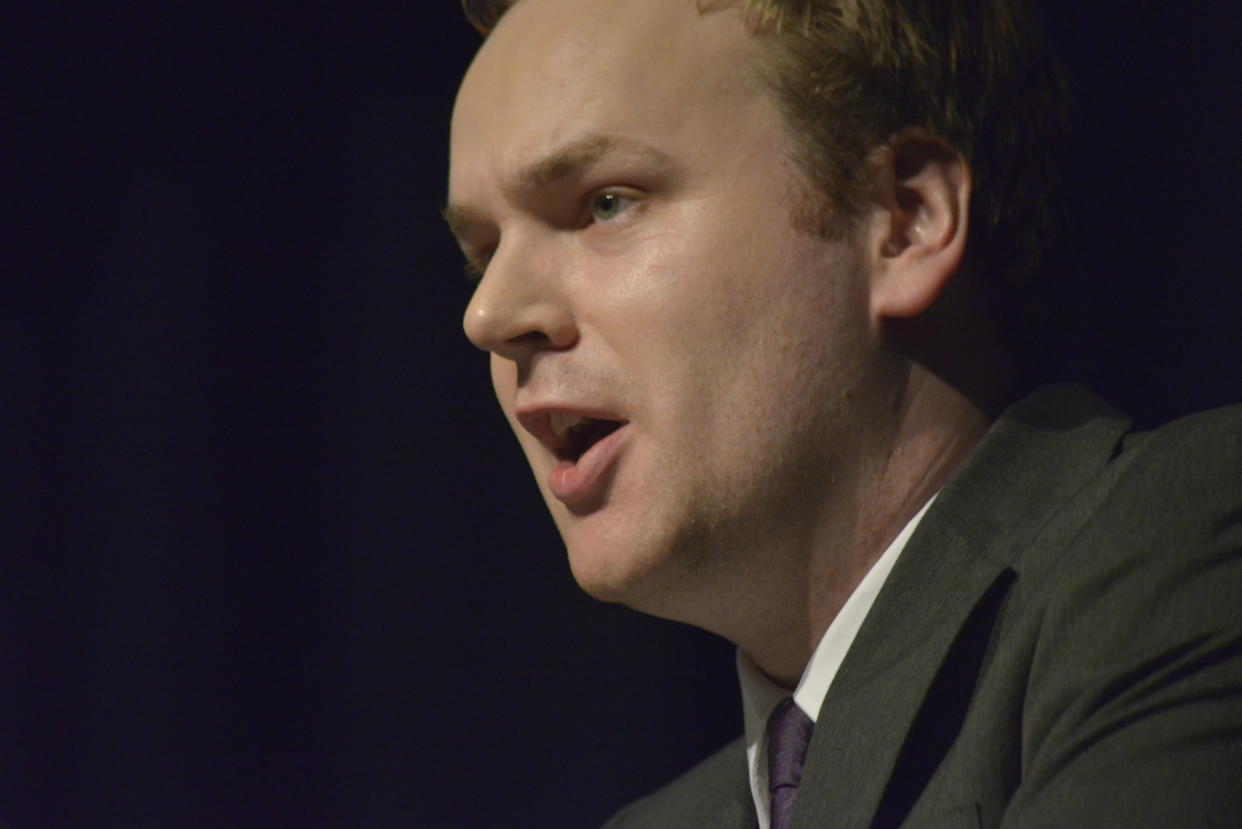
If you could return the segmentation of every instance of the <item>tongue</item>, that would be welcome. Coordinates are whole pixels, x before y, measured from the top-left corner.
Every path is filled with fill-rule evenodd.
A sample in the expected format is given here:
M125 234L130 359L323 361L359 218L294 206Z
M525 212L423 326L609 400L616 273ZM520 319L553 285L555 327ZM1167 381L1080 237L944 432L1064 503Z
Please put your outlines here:
M551 471L548 480L548 485L552 495L564 503L578 509L585 509L602 493L616 454L617 439L610 437L626 424L613 421L597 421L582 433L573 453L562 458Z
M604 420L593 420L582 433L580 446L579 457L595 444L620 427L620 423L616 421Z

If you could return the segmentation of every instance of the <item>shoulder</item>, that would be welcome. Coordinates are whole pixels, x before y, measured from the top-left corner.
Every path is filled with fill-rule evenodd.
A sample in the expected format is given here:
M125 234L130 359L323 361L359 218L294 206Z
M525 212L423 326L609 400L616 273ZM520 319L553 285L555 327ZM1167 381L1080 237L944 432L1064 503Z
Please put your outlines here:
M1242 449L1242 405L1212 409L1195 413L1170 422L1153 430L1134 432L1124 443L1125 452L1149 461L1168 460L1187 455L1210 462L1216 455L1223 459L1231 455L1235 458Z
M740 738L725 746L662 788L626 806L604 825L610 829L641 829L645 827L669 829L709 826L728 827L748 827L756 823L748 782L744 741Z
M1196 413L1151 430L1136 430L1127 418L1076 386L1043 389L1005 413L966 466L956 486L945 487L943 512L977 549L997 553L997 558L1029 577L1074 576L1119 555L1132 562L1175 566L1225 546L1242 549L1236 533L1242 530L1242 405Z
M1095 550L1124 549L1128 557L1163 570L1241 563L1242 549L1242 407L1231 407L1194 414L1150 431L1128 433L1094 487L1086 487L1080 497L1093 504L1093 511L1079 531L1079 539L1091 539Z
M1236 776L1242 760L1242 733L1242 407L1199 413L1151 431L1127 434L1102 472L1065 509L1074 519L1050 522L1040 541L1019 558L1016 602L1037 631L1023 699L1023 783L1009 809L1016 825L1076 825L1088 815L1110 815L1120 825L1171 825L1179 813L1188 825L1213 825L1240 804Z
M1054 616L1078 629L1077 635L1132 627L1152 632L1152 621L1160 620L1164 632L1171 633L1183 623L1199 631L1242 623L1242 406L1197 413L1150 431L1127 433L1095 478L1085 485L1045 524L1036 541L1018 561L1019 573L1035 578L1033 583L1056 596Z

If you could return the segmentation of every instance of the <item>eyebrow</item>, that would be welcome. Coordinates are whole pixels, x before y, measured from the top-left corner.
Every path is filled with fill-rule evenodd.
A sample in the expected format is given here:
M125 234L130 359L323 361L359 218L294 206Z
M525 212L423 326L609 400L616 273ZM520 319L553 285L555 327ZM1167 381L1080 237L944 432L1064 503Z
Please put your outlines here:
M466 234L470 226L482 220L478 211L466 207L450 204L441 209L441 216L447 224L452 235L461 240Z
M545 188L564 180L580 176L608 156L622 154L633 156L663 171L673 170L675 164L671 156L648 144L637 140L605 135L593 134L573 141L552 151L524 168L510 181L503 186L506 195L513 200L521 200L529 194ZM462 238L473 224L481 219L481 212L469 207L449 203L441 212L451 231L457 238Z

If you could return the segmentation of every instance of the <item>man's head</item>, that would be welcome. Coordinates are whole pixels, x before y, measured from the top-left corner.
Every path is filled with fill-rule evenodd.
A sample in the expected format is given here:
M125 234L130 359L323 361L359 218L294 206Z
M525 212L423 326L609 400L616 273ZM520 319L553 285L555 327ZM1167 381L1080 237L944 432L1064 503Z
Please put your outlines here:
M896 474L935 481L923 433L907 434L914 399L925 386L884 331L890 321L918 317L936 303L965 257L972 175L961 151L922 123L900 124L900 136L879 135L860 155L854 184L812 163L780 81L787 56L734 7L699 9L692 0L520 0L496 25L464 80L454 115L448 220L482 278L464 319L470 340L492 353L493 382L566 543L575 575L589 593L695 623L741 641L734 624L761 625L776 596L798 606L811 591L843 597L859 576L891 517L908 506L886 486ZM858 558L831 556L827 572L808 551L855 550ZM762 19L762 26L785 32L803 23Z
M1023 0L965 0L948 4L934 0L693 0L702 11L736 6L754 36L763 40L762 76L778 97L807 186L803 220L821 232L836 233L858 214L866 202L868 154L903 128L917 127L948 142L970 163L974 181L969 259L996 314L1011 322L1035 309L1037 289L1031 283L1055 231L1056 158L1065 129L1065 104L1062 80L1044 49L1029 5ZM467 18L486 35L516 0L461 0Z

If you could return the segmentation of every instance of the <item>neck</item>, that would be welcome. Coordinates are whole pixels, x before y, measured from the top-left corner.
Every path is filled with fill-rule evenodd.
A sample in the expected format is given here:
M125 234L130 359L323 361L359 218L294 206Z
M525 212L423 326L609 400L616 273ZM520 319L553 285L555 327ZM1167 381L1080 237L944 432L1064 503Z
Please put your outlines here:
M810 545L781 563L784 583L764 590L752 588L752 597L765 600L737 628L726 634L770 677L788 689L795 686L820 639L867 572L921 507L943 486L990 426L991 417L984 408L918 364L908 364L908 372L892 402L891 421L880 445L854 482L847 499L839 489L827 509L832 513Z

